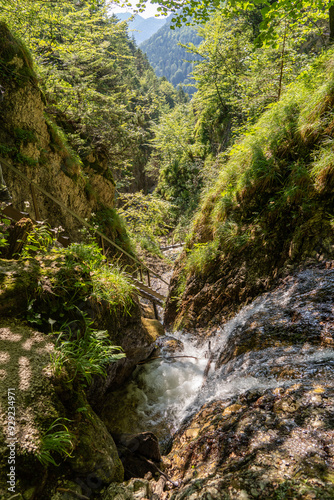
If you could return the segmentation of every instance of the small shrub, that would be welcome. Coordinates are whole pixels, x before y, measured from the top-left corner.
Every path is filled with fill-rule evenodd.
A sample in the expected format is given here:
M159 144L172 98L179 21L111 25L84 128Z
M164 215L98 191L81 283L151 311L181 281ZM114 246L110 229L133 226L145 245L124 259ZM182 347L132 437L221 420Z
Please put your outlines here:
M120 308L126 311L128 311L133 303L132 296L135 288L125 273L117 266L113 265L112 267L104 266L101 268L97 269L92 273L91 278L93 290L91 296L96 298L97 301L106 300L114 310Z
M128 230L132 236L142 248L160 256L159 243L158 238L167 234L173 227L173 215L171 214L173 205L153 195L145 195L141 192L131 193L120 194L119 199L121 206L118 210L119 214L123 217L127 224Z
M73 243L68 247L64 251L65 257L65 261L66 265L72 267L79 264L84 272L89 272L99 268L102 264L106 260L102 253L102 251L95 242L89 244L85 243Z
M121 213L115 209L105 207L98 211L92 218L90 222L93 225L108 237L129 254L134 255L135 253L132 243L127 230L127 227Z
M186 271L189 273L195 272L199 274L203 274L211 263L218 255L218 242L219 241L215 240L210 242L204 243L199 243L195 244L193 248L188 251L186 267Z

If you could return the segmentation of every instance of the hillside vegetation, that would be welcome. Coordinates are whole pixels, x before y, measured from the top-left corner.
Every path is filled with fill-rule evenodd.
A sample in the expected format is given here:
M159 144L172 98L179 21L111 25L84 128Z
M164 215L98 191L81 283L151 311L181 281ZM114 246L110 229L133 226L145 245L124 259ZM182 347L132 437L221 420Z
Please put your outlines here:
M171 31L171 16L169 16L166 23L154 34L147 40L142 43L140 47L143 52L147 55L149 61L158 77L164 77L175 86L182 85L187 93L191 95L195 92L194 81L191 74L193 67L193 61L200 58L194 54L190 54L183 45L192 44L196 46L200 43L201 39L194 27L186 25Z
M37 5L20 0L0 9L1 18L15 35L23 40L31 52L44 95L48 120L51 128L60 128L60 134L65 133L68 144L83 165L115 180L119 189L148 189L144 168L150 153L148 142L151 136L150 129L151 121L158 119L162 109L173 107L177 100L177 93L170 84L157 78L141 50L137 48L128 35L125 23L119 23L115 16L109 17L103 2L95 7L87 1L76 4L68 0L54 4L44 3ZM72 176L76 168L67 167L68 174Z
M228 162L220 161L219 179L204 197L201 207L195 218L191 234L174 276L167 309L168 321L186 325L195 324L202 325L216 316L217 321L223 315L237 309L241 304L270 287L275 279L299 264L310 259L322 261L333 256L333 199L334 161L333 148L334 56L332 50L313 66L311 71L303 73L279 102L271 106L242 139L235 144L230 153Z

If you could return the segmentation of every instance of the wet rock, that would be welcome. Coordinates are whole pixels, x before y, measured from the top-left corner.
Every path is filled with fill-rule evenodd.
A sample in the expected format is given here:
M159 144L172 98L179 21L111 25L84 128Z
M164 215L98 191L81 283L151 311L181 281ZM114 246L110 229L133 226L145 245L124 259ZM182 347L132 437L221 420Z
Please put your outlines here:
M166 458L166 474L181 485L168 493L170 499L229 499L279 498L328 500L334 497L334 448L332 444L334 436L334 361L333 344L334 322L333 309L334 269L314 267L300 272L287 278L277 289L256 299L218 330L212 339L215 368L203 383L200 393L189 409L187 417L174 437L172 450Z
M139 477L144 478L148 472L149 473L156 474L158 465L161 460L158 439L152 432L144 432L136 434L129 434L113 435L116 444L118 449L118 452L123 464L125 472L125 479L129 479L133 477Z
M90 475L90 483L95 482L97 485L108 484L113 481L122 481L124 477L124 470L114 442L103 423L94 412L90 411L88 416L81 421L77 426L77 430L79 437L79 442L77 446L73 457L69 461L71 467L76 474L80 477Z
M102 500L142 500L151 498L152 493L149 481L142 479L133 479L128 482L120 485L114 484L110 485L107 490L102 496Z
M206 405L184 425L174 439L173 449L168 458L167 474L171 475L173 479L187 484L170 495L173 500L177 500L190 497L195 499L214 498L280 498L307 498L312 495L320 500L334 498L334 449L332 445L334 436L333 413L333 388L323 387L323 392L316 392L314 386L305 384L288 388L279 388L262 392L258 391L256 400L253 393L248 393L230 400L213 402ZM197 428L197 434L189 434L189 429ZM312 423L320 421L322 425L314 427Z
M152 432L146 431L148 432L144 432L136 434L129 434L115 435L113 436L117 445L121 445L126 448L133 453L135 453L157 462L160 462L161 458L158 440L156 436Z
M140 302L141 312L143 318L154 319L155 319L155 315L154 311L153 306Z
M265 294L254 301L248 308L244 308L242 314L235 317L233 329L226 345L220 355L218 365L219 366L242 354L252 351L265 349L269 347L285 347L309 344L332 348L334 344L334 312L332 306L332 299L334 292L334 271L330 270L314 268L303 271L288 279L273 292Z
M182 341L174 338L170 336L167 335L162 338L158 339L157 344L157 346L161 348L164 353L169 354L167 353L173 354L177 352L181 352L183 349L183 345Z
M153 341L155 341L161 336L165 333L163 325L157 320L156 319L142 318L141 320L144 327L147 331Z

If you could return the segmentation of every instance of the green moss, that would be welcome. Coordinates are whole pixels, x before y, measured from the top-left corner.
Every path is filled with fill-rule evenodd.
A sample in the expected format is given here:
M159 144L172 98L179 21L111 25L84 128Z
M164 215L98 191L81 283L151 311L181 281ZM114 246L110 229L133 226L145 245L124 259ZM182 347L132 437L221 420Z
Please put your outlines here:
M30 52L22 41L12 35L5 23L0 22L0 38L1 42L0 47L0 80L4 85L15 82L16 86L23 87L29 82L37 84L37 80L33 65L33 61Z
M38 163L38 161L23 154L19 152L17 152L15 156L16 161L22 164L25 164L29 166L36 166Z
M12 146L8 146L7 144L0 144L0 154L5 157L11 154L16 149Z
M34 130L28 129L15 128L13 131L13 134L16 140L16 143L26 145L29 143L33 143L37 142L37 139Z
M116 209L112 209L107 207L104 207L95 214L94 221L99 227L100 231L108 236L119 246L127 252L134 255L134 249L128 234L126 228L125 224L122 218L117 213Z
M46 123L50 137L50 146L53 151L59 153L62 157L61 168L64 173L73 180L76 181L80 177L82 177L82 162L80 158L72 149L69 145L67 139L65 132L57 125L54 122L46 113L45 115Z

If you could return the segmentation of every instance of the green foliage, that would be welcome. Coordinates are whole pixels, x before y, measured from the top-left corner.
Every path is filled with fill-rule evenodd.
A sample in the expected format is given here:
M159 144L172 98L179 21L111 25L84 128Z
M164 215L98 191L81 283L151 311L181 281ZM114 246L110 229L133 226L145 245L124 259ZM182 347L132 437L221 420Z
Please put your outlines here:
M203 24L207 22L217 9L223 8L225 14L233 13L234 17L246 10L253 12L260 7L263 18L260 34L258 38L260 42L275 42L277 39L274 29L277 23L282 18L287 20L287 22L303 25L307 34L310 24L315 24L316 21L324 18L328 9L332 7L333 2L325 2L322 0L305 0L297 3L292 0L282 0L279 2L252 0L245 2L242 0L229 0L222 5L219 0L202 0L200 3L193 0L152 0L152 2L161 5L158 9L162 14L167 15L171 12L174 14L171 20L173 24L173 28L182 26L184 24L188 25L192 23L199 24ZM143 11L148 0L140 0L136 5L139 11ZM334 32L329 35L333 38ZM121 0L116 0L117 4ZM334 28L330 26L331 31ZM329 14L332 16L333 12Z
M161 256L159 248L158 238L169 233L173 226L173 218L172 211L173 207L170 203L159 198L153 195L145 195L141 192L133 193L120 194L119 197L120 208L118 210L119 214L123 217L127 224L128 230L135 241L143 248L150 252Z
M36 84L37 82L31 55L24 43L17 37L13 36L4 22L3 23L0 18L0 38L1 42L0 51L0 61L1 75L0 79L4 85L10 82L15 82L16 85L20 87L24 86L29 82ZM4 20L7 21L6 17Z
M154 137L152 143L154 146L154 154L150 164L157 164L159 168L158 175L158 184L156 193L171 203L171 207L176 215L184 215L188 216L196 208L203 183L201 172L203 161L204 150L200 144L194 144L194 125L195 121L191 105L184 104L176 107L162 117L159 123L153 127Z
M133 303L133 295L135 291L134 285L129 280L125 273L117 265L113 265L109 267L106 266L95 271L92 276L92 290L91 297L95 298L99 302L103 300L107 301L110 307L115 310L121 310L128 312Z
M74 436L63 422L65 419L57 418L51 425L43 435L41 439L40 449L37 454L37 457L41 464L46 467L50 464L56 466L60 466L56 462L53 455L56 453L62 457L66 456L70 458L73 448Z
M108 265L101 249L94 243L87 244L81 243L71 244L64 252L65 256L65 264L68 269L72 269L78 266L82 272L89 275L89 289L90 297L95 299L98 304L102 301L107 301L111 310L123 310L127 313L133 303L134 286L125 273L118 265L112 264ZM82 288L84 285L80 282L75 282L74 287Z
M58 330L65 320L69 331L79 337L87 328L86 314L97 321L101 310L104 315L103 319L107 324L119 322L122 316L130 314L134 300L135 289L130 277L115 263L107 264L106 258L102 255L102 251L95 242L87 244L83 243L75 243L64 249L53 249L44 257L37 256L40 268L39 284L28 298L26 318L32 324L38 324L40 330L47 333L51 331Z
M29 129L14 128L13 134L15 138L20 143L24 145L27 145L30 141L30 143L34 143L37 142L37 139L34 131Z
M114 174L119 186L126 187L133 183L137 187L142 181L140 175L149 155L150 123L159 117L161 108L172 107L178 99L178 93L166 82L158 80L143 53L132 43L127 34L125 24L117 22L117 18L109 16L104 1L94 5L89 1L74 3L70 0L63 0L59 2L42 2L38 4L24 0L15 0L11 2L0 0L0 18L5 19L14 34L24 39L34 56L47 106L48 116L59 126L57 131L49 119L49 127L53 148L60 149L64 160L62 166L66 174L73 178L81 174L83 164L85 168L92 168L110 180ZM60 130L65 131L67 142L60 136Z
M134 287L130 280L120 267L114 264L107 264L106 258L103 256L101 248L98 247L96 243L85 244L81 243L74 243L64 250L65 258L65 264L68 269L79 267L82 272L90 275L91 295L96 298L99 303L102 300L107 300L112 307L121 307L126 310L132 305L132 295ZM77 284L80 288L80 283Z
M50 136L50 145L53 150L61 154L62 160L61 167L64 173L74 180L76 180L79 176L83 176L82 170L83 166L82 162L79 156L71 147L68 143L68 139L66 135L62 129L45 113L45 118L48 129Z
M125 357L125 355L120 347L115 346L111 344L110 339L106 331L99 331L91 329L87 323L86 328L83 336L74 339L65 332L61 332L58 336L55 351L51 356L52 368L53 372L56 377L62 376L65 368L72 381L75 379L85 385L89 385L95 375L106 376L106 366L111 363Z
M254 35L257 31L261 17L251 17L246 11L235 19L228 18L218 11L199 32L205 40L197 47L189 45L189 50L202 58L196 64L193 74L198 90L193 103L197 118L196 128L197 140L209 145L214 154L223 150L252 124L271 103L275 102L297 75L309 66L311 59L318 48L310 43L305 46L305 38L300 27L294 25L289 28L283 21L274 28L280 42L276 47L257 48L254 44ZM312 34L316 34L316 26Z
M47 252L52 246L55 240L55 233L51 233L49 224L43 222L35 224L32 230L28 232L28 233L19 256L23 259L27 258L43 253Z
M184 268L189 273L201 273L209 268L217 256L219 262L226 262L242 253L267 262L279 253L281 259L297 259L311 251L306 245L316 231L332 235L330 217L323 217L323 209L332 214L334 207L328 197L334 187L334 158L329 131L333 130L334 116L333 110L334 90L333 51L320 59L309 72L301 75L279 102L269 108L252 128L248 129L246 136L231 149L227 163L221 160L219 180L206 194L200 210L196 216Z
M9 234L8 229L11 223L11 221L5 217L1 216L3 217L0 217L0 249L5 247L8 246L8 238Z
M207 270L210 265L218 255L218 245L216 240L211 242L194 244L193 248L190 250L188 250L187 261L185 268L185 272L191 274L195 273L200 274L204 274Z
M86 273L99 269L102 264L105 264L106 259L103 255L101 250L95 242L90 242L89 244L85 243L73 243L63 251L65 258L65 264L69 267L73 267L79 265L83 272Z
M119 246L131 255L135 254L131 239L128 233L126 225L122 217L122 213L117 210L113 208L104 207L97 211L92 218L91 221L102 233L108 236ZM113 250L110 246L108 251L112 252Z

